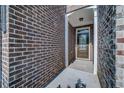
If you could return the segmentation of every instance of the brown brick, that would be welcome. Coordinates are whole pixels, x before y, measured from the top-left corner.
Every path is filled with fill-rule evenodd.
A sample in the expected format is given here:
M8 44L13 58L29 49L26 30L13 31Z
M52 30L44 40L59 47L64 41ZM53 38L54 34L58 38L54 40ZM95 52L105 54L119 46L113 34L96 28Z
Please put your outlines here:
M17 5L10 5L9 7L8 5L9 11L9 26L9 30L4 36L5 39L3 39L4 43L3 45L4 49L2 50L4 50L2 55L5 57L3 61L4 66L5 70L4 73L8 79L8 81L5 77L4 80L6 80L5 85L7 85L3 87L42 87L49 83L57 74L60 71L64 68L64 27L64 22L65 6L51 6L41 5L37 6L33 5L32 6L28 5L29 6ZM54 69L56 69L56 74L50 71ZM52 24L55 23L57 24Z
M117 38L117 42L120 43L124 43L124 38Z
M16 53L12 52L14 53L9 53L9 57L11 57L22 56L22 53Z
M15 21L15 24L21 26L26 27L26 24L18 21Z
M11 48L12 47L22 47L22 44L9 44Z
M15 48L16 53L17 52L22 51L26 51L26 48Z
M17 38L21 39L23 37L21 35L11 34L10 33L10 37L15 38Z
M117 50L117 55L124 55L124 50Z

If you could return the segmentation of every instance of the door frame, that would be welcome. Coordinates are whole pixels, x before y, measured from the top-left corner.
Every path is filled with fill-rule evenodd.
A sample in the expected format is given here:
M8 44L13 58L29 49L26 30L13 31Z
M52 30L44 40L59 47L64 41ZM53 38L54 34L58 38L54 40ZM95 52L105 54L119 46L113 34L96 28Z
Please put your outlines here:
M76 55L76 59L89 60L90 60L90 30L91 30L89 26L85 27L76 28L76 36L75 40L76 38L75 51ZM77 55L77 38L78 30L82 30L83 29L88 29L89 31L89 48L88 52L89 50L88 57L89 58L78 58Z

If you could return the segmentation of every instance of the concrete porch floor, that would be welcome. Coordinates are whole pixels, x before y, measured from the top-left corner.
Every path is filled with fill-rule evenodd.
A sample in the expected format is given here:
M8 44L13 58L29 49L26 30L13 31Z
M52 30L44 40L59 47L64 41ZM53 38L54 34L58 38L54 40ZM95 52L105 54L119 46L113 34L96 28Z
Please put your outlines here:
M87 88L100 88L99 80L98 79L97 75L95 75L91 72L93 72L93 63L92 65L91 61L85 61L77 60L73 63L62 72L46 87L49 88L55 88L60 84L62 88L67 88L68 84L71 88L75 88L75 84L79 78L85 83Z
M77 60L75 61L71 64L68 66L71 68L83 71L91 73L93 73L93 62L92 61L84 60Z

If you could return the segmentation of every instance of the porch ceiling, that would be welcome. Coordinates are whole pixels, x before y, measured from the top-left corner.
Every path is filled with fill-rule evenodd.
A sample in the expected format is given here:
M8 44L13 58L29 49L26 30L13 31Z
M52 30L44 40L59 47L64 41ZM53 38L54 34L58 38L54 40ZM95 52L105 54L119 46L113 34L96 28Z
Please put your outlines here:
M72 12L72 14L70 14L68 19L70 20L68 20L70 24L74 27L80 26L84 25L93 24L94 13L92 8L88 8L86 9L81 9L74 12ZM83 21L80 21L79 18L83 18Z
M81 8L84 7L88 6L86 5L67 5L66 10L67 13Z

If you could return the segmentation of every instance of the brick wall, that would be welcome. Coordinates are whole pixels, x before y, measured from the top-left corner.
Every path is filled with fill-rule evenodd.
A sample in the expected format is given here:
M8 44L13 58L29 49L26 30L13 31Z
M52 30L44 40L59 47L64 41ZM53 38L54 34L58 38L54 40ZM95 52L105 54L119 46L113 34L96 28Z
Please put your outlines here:
M69 54L68 52L69 56L68 54L69 58L68 56L69 60L69 64L72 64L70 63L74 62L75 58L75 43L76 37L75 39L76 35L76 31L74 27L73 28L71 24L70 23L68 29L69 27L69 34L68 38L69 42L68 40L69 44L68 45L69 49L68 47L69 51L68 49Z
M4 54L4 49L2 54L6 56L5 57L9 56L9 60L4 59L2 59L6 61L7 68L9 68L10 69L5 72L9 73L7 77L7 86L4 85L3 87L43 87L47 84L65 67L64 62L64 34L64 22L65 6L10 6L8 7L9 11L9 29L7 33L3 35L3 39L9 37L9 41L5 43L9 43L9 51L5 50L8 55ZM4 70L3 73L5 74ZM5 45L4 48L6 48ZM5 78L6 77L2 78L5 79Z
M117 43L116 41L117 46L116 55L116 87L124 87L124 6L117 6L116 9L116 29L117 27L116 32L116 39Z
M107 88L111 87L115 87L116 82L115 79L115 75L116 71L115 66L115 53L116 55L115 50L116 38L115 34L116 36L115 27L115 20L116 10L116 6L98 6L98 75L101 86L102 87L107 87Z

